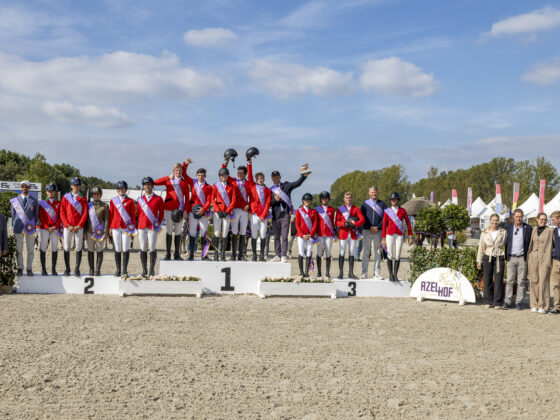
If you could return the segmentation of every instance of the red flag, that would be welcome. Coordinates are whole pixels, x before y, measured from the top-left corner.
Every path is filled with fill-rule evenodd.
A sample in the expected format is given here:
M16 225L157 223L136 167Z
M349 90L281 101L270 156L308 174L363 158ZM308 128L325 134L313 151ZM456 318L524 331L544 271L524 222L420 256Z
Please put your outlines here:
M539 212L544 212L545 189L546 184L546 180L541 180L540 183L539 205Z

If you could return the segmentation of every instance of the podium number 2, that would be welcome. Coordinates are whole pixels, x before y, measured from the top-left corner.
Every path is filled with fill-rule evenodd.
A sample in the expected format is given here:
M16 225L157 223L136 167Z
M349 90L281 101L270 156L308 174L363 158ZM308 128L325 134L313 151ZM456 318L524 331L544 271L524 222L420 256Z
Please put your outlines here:
M84 294L94 294L94 292L92 289L94 285L94 278L90 277L86 277L85 279L86 285L84 289Z
M232 286L231 285L231 269L230 267L226 267L221 270L221 272L225 273L225 286L222 286L221 289L223 291L234 291L234 287Z
M350 288L350 293L349 291L348 296L356 296L356 282L349 282L348 285Z

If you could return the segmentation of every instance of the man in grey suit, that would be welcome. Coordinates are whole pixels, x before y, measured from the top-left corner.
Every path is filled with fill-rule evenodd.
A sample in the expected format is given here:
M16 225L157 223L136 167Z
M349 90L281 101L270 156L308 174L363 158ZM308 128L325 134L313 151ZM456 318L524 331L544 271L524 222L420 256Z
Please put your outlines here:
M10 200L11 204L11 214L13 222L13 229L18 253L17 258L18 269L17 274L19 276L23 275L23 248L25 243L27 254L27 275L32 277L32 266L34 254L34 244L36 233L36 225L38 222L38 216L39 212L37 200L29 194L31 185L29 181L25 180L20 183L22 194Z

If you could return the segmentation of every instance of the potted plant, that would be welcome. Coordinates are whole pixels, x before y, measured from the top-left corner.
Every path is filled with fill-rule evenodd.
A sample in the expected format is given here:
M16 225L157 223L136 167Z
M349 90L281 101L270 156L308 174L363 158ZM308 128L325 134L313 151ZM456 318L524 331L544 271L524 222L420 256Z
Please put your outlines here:
M139 276L123 276L119 284L120 296L129 295L196 295L199 299L202 295L202 282L199 277L191 276L172 276L168 275L146 276L137 275Z
M259 283L259 297L264 298L267 296L299 296L330 297L336 300L336 284L331 279L326 277L312 278L306 278L299 276L291 276L289 277L264 277Z
M17 262L16 258L17 254L15 238L12 234L8 238L8 251L6 255L0 257L0 293L11 293L12 289L14 285L16 276L17 268Z

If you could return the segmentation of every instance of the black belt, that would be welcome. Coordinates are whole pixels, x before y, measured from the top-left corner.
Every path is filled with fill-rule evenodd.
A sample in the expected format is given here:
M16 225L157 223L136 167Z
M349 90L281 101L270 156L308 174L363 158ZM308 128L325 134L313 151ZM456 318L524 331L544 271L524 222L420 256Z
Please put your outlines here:
M519 257L517 258L521 257L524 257L524 254L517 255L513 254L510 254L511 257Z

